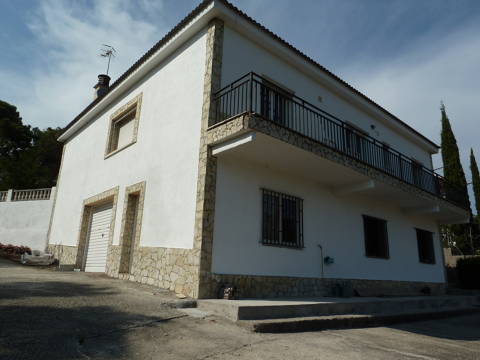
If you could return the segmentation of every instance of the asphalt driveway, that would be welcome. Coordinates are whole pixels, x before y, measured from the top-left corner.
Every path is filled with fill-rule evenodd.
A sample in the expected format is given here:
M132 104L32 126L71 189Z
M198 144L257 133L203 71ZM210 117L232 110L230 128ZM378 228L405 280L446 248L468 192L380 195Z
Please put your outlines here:
M334 359L480 359L480 315L476 315L408 324L393 327L286 334L254 334L223 319L192 311L188 314L166 305L176 299L172 294L155 288L92 274L53 271L21 266L0 259L0 359L48 359L52 360L89 359Z

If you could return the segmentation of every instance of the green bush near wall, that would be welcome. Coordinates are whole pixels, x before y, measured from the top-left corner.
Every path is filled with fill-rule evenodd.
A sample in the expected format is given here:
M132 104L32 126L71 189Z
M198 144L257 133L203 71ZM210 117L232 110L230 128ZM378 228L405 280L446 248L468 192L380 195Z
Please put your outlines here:
M466 258L458 259L457 264L457 269L458 279L460 284L462 288L473 289L480 289L480 257L473 257L471 258Z

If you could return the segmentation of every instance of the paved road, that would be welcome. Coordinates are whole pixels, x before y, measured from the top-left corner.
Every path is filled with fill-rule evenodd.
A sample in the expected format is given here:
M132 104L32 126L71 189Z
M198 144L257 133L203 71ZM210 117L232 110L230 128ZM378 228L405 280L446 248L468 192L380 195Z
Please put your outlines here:
M222 319L213 317L195 318L165 306L165 302L173 300L172 294L150 287L83 273L65 273L20 266L0 260L0 359L47 359L51 360L90 359L227 359L370 359L480 359L480 315L476 315L402 325L393 327L286 334L254 334Z

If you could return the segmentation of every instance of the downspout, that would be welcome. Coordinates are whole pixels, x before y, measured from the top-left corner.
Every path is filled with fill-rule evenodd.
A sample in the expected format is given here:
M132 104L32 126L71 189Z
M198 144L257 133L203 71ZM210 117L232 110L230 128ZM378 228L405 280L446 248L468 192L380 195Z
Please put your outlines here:
M321 278L324 279L324 261L323 252L323 248L321 244L318 244L319 249L320 247L321 259Z

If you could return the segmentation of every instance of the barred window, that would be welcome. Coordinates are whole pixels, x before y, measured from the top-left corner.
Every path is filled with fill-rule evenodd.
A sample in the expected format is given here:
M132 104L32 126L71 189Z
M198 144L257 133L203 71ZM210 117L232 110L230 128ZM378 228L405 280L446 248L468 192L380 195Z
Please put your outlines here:
M417 240L419 259L420 262L428 264L435 264L435 256L433 240L433 233L425 230L416 229L417 236Z
M265 245L280 246L296 248L303 248L303 200L300 198L280 193L265 189L262 189L263 208L262 229L262 243Z
M387 222L384 220L365 215L363 215L364 225L365 249L365 253L367 257L385 258L389 259L389 249L387 227Z

